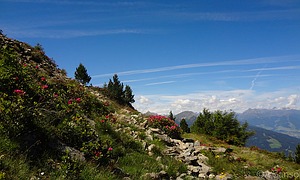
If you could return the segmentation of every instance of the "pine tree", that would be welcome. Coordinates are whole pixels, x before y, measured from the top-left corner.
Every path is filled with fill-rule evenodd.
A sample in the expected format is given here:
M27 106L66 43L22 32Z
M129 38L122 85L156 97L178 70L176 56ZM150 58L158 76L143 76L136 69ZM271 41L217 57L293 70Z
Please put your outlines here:
M90 82L91 78L88 74L87 71L87 70L84 66L84 65L80 63L78 67L76 68L75 75L75 79L81 83L85 85Z
M175 121L176 118L174 116L171 110L169 113L169 116L168 116L171 120Z
M182 132L189 133L190 132L190 128L189 128L187 123L185 119L183 118L180 122L180 128L184 131Z
M109 96L113 99L117 100L118 102L122 102L123 100L124 93L123 90L123 83L120 82L117 74L116 73L113 77L113 80L110 79L109 82L107 86L109 94Z
M135 102L134 97L133 93L132 95L132 91L130 87L131 86L126 85L125 87L124 96L124 100L126 104L133 103Z
M295 162L299 164L300 164L300 144L298 144L296 148L295 155Z
M112 79L109 80L108 84L105 84L104 87L106 95L111 98L115 100L119 103L125 105L130 105L130 103L135 103L134 96L132 93L132 88L131 90L130 86L126 85L124 90L124 85L120 81L117 74L115 74Z

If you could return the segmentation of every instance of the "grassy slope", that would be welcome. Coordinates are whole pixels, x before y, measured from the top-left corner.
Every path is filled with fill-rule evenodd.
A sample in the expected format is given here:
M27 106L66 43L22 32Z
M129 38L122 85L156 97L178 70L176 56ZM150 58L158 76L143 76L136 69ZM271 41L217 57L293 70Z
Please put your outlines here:
M1 35L0 40L0 124L0 179L78 179L122 179L125 175L137 180L146 173L157 173L163 170L174 176L182 168L183 164L168 157L162 157L161 162L171 166L157 166L156 158L161 155L163 144L155 141L145 141L149 144L156 143L158 147L155 154L150 157L144 149L141 142L129 134L134 131L140 135L140 141L144 136L145 132L128 123L131 119L131 115L139 113L127 106L122 106L106 97L99 88L83 86L76 81L66 77L61 70L57 69L55 63L45 55L41 47L32 47L27 44L7 38ZM136 121L144 121L142 116ZM138 164L135 159L140 160Z
M234 149L230 157L223 155L217 155L213 156L206 152L205 152L210 158L209 162L217 173L228 173L237 175L250 175L254 176L263 171L271 171L271 169L277 166L283 168L283 172L282 179L289 179L287 177L293 175L298 178L300 174L300 165L293 162L289 161L279 153L271 152L259 149L254 147L250 148L246 147L241 147L229 145L221 141L215 139L206 135L199 135L191 133L187 133L189 134L184 134L184 137L193 139L197 140L202 144L213 147L222 147ZM234 160L230 159L233 157Z

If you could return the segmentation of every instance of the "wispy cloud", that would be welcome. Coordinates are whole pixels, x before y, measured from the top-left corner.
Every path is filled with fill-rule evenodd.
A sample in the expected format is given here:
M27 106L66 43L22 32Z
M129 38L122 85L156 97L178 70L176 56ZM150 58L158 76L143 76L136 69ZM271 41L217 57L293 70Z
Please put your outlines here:
M163 82L158 82L145 84L145 86L150 86L157 85L168 84L177 82L175 81L165 81Z
M203 67L207 67L226 66L249 65L254 64L259 64L274 63L291 61L295 61L295 59L300 62L299 58L300 56L281 56L277 57L269 57L257 58L240 60L230 61L215 62L209 63L188 64L182 65L164 67L149 69L126 71L112 73L93 75L92 78L110 77L116 74L124 76L128 75L141 74L151 73L169 71L183 69L187 69Z
M131 5L141 4L138 2L133 2L127 1L121 2L109 1L105 2L101 1L83 1L65 0L1 0L3 1L15 3L29 3L46 4L50 4L67 5L93 5L110 6L133 6Z
M293 70L300 69L300 66L282 66L280 67L274 67L266 68L262 68L247 70L248 71L269 71L284 70Z
M55 39L72 38L80 37L95 36L99 36L117 34L140 34L147 33L147 30L137 29L120 29L100 30L95 30L91 31L85 30L25 30L18 29L16 30L9 30L11 36L21 37L24 38L24 37L29 38L51 38Z

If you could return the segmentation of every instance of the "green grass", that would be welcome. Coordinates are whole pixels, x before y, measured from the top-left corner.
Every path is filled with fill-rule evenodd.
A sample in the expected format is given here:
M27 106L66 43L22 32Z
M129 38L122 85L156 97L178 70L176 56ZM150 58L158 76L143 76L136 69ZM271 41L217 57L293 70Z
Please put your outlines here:
M177 161L174 159L170 157L162 157L161 160L156 160L157 156L149 156L148 154L144 153L139 153L136 152L128 154L127 155L119 159L118 164L122 170L124 170L126 173L131 174L131 178L134 179L140 179L143 174L155 172L156 173L160 172L162 170L166 171L170 176L175 177L176 177L177 173L183 173L187 171L187 169L185 165L181 162Z
M272 149L281 148L282 147L281 143L277 140L273 138L271 138L267 140L270 144L269 145Z
M157 165L158 163L155 158L156 157L152 157L147 154L137 153L136 152L134 153L128 154L125 156L119 159L119 164L121 169L122 169L127 173L132 174L132 179L139 179L143 174L148 173L155 172L159 172L163 168Z
M287 175L295 175L296 178L300 173L300 165L290 161L288 161L279 153L270 152L263 150L257 149L253 149L246 147L240 147L227 144L223 142L210 137L206 135L200 135L191 133L189 134L184 134L184 138L192 138L199 141L203 144L219 147L230 147L233 151L230 156L225 154L212 154L208 151L203 151L203 155L204 154L209 157L208 163L212 166L215 173L228 173L233 174L236 178L240 178L246 175L253 175L255 176L258 172L267 170L271 171L272 168L278 165L279 167L283 168L284 171L282 175L282 179L286 179ZM271 141L275 143L276 145L276 141Z

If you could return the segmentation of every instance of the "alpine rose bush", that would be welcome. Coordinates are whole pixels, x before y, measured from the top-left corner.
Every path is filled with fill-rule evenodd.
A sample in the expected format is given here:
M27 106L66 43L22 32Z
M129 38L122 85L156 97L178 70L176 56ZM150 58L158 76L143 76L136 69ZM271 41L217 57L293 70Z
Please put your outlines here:
M172 138L180 139L181 137L182 131L180 127L172 120L169 118L165 116L157 115L153 115L155 116L150 116L148 119L149 126L156 128L158 128L165 132L168 135Z

